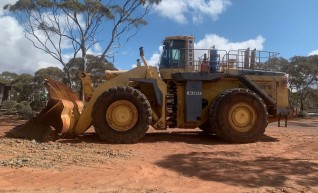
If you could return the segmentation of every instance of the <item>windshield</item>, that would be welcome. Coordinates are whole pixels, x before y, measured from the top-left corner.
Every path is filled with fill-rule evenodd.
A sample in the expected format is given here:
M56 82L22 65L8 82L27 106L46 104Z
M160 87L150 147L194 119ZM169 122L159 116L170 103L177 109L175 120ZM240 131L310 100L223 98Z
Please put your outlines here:
M161 55L159 69L168 68L177 68L184 67L185 59L185 41L183 40L174 40L172 44L171 42L173 41L165 41L163 47L163 51Z

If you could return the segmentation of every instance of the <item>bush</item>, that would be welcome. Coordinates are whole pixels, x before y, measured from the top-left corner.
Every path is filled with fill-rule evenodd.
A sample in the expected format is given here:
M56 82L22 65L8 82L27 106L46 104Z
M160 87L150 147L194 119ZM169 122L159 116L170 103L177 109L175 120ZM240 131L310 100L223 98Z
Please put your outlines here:
M16 112L16 105L19 104L15 101L11 101L11 100L9 101L4 101L2 107L5 111L6 114L12 114Z
M29 118L33 116L33 112L29 102L25 101L21 101L20 103L16 104L15 109L16 107L17 112L19 115L20 116L23 118Z
M308 112L306 111L300 111L298 114L299 117L308 117Z
M23 105L21 103L17 103L15 106L15 108L17 112L21 112L23 108Z
M46 106L46 102L45 102L42 100L36 99L38 100L33 100L30 104L30 105L32 109L32 110L36 111L40 111L41 110Z

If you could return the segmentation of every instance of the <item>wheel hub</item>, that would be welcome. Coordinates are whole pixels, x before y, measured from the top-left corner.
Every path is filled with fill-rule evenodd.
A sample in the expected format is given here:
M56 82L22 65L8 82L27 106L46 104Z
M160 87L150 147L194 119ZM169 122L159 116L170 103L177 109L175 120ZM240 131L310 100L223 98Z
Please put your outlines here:
M111 104L108 108L106 112L106 120L110 127L117 131L125 131L129 130L137 123L138 117L138 111L135 105L129 101L127 100L118 100Z
M228 121L231 126L235 131L242 132L246 132L250 130L253 126L254 125L256 120L256 116L257 116L255 111L249 104L242 102L241 102L232 106L229 112L228 117Z

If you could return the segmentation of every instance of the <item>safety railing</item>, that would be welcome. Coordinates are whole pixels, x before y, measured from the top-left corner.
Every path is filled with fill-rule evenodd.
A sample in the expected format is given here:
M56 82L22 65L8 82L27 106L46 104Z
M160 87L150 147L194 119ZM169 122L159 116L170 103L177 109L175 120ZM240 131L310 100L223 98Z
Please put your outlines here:
M224 73L229 74L234 70L238 73L243 73L247 71L266 71L266 67L265 69L263 65L272 66L269 64L275 60L272 59L276 58L279 53L273 52L245 49L235 50L225 51L227 50L205 49L191 49L191 52L194 55L193 60L182 59L173 61L171 68L177 70L189 72L215 73ZM185 55L190 52L189 50L180 50L180 58L186 58Z

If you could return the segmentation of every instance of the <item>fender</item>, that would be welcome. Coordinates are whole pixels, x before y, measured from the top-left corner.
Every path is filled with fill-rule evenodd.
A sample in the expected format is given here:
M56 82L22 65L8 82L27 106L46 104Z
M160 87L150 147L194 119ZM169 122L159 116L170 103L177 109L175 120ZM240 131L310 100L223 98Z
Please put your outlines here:
M150 78L144 79L146 78L130 78L129 80L131 81L143 83L151 84L154 90L157 103L160 106L162 106L163 102L163 95L159 88L157 83L157 79Z

